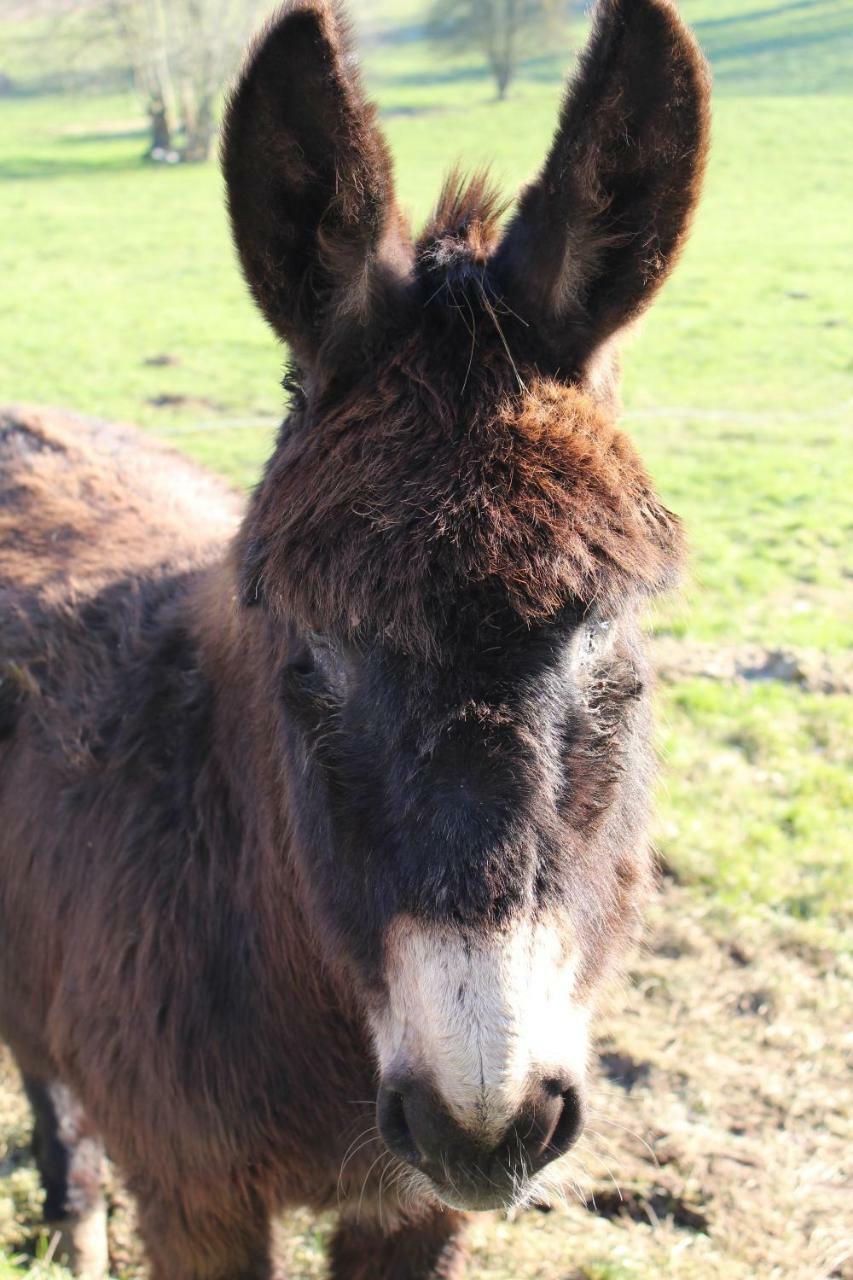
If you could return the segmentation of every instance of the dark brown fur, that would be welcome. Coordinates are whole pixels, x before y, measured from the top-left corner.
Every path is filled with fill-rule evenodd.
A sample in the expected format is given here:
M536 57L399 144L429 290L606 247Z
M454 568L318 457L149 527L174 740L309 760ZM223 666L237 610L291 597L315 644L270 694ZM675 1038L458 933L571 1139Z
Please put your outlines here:
M296 355L294 406L246 514L224 488L169 452L129 432L51 412L8 410L0 419L0 1020L38 1108L40 1161L57 1213L68 1174L50 1117L59 1081L87 1117L66 1141L69 1153L97 1132L139 1198L140 1224L157 1280L254 1280L271 1275L270 1218L288 1203L343 1211L330 1255L336 1280L447 1280L460 1274L463 1216L379 1186L381 1144L368 1134L377 1080L366 1010L382 985L380 952L389 920L425 904L470 927L496 927L532 893L563 901L585 945L581 989L592 992L629 932L649 866L642 834L648 782L646 671L633 620L634 605L676 575L682 538L628 440L613 426L610 336L645 307L676 259L698 194L707 138L707 88L702 61L668 0L601 0L594 38L541 178L528 189L501 238L501 205L485 180L450 179L431 224L414 245L394 203L390 157L361 91L339 9L320 0L295 0L259 40L230 105L223 154L230 209L244 270L261 309ZM350 865L322 871L316 823L299 788L306 763L343 749L342 720L322 731L300 685L313 668L299 656L313 630L418 677L415 720L429 740L422 777L470 765L484 795L497 776L518 789L525 836L501 810L505 842L481 876L436 864L427 883L388 876L387 898L364 911L336 903L332 887ZM579 658L571 670L586 700L544 740L540 711L490 703L480 659L485 634L523 667L527 634L550 644L600 616L619 630L611 658ZM442 721L443 673L459 684L461 711ZM557 767L568 781L546 812L536 795ZM98 1191L81 1176L77 1225L98 1208ZM481 835L460 824L460 847L477 867ZM371 762L332 762L350 780ZM349 781L332 799L346 824ZM314 747L293 746L302 719ZM394 712L378 728L393 746ZM534 827L542 864L530 871Z
M411 343L375 379L302 434L289 429L274 457L244 533L249 599L262 594L278 608L319 626L342 619L354 628L366 617L410 648L427 648L435 639L428 619L472 584L498 584L521 619L545 618L570 598L607 609L638 590L652 592L672 581L681 542L677 520L662 506L631 444L582 390L536 379L520 392L500 349L470 377L489 386L487 395L477 386L461 408ZM369 433L372 452L365 456L365 437Z

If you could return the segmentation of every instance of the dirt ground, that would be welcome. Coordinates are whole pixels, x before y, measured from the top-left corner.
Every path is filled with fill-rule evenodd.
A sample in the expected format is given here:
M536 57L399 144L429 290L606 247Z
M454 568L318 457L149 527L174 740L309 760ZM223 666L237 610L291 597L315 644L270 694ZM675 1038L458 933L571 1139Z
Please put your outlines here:
M472 1231L470 1274L483 1280L624 1280L660 1276L714 1280L853 1280L853 1188L849 1163L853 1149L853 1103L849 1055L853 1045L851 983L838 969L837 958L756 923L730 938L726 926L684 889L667 882L653 911L647 943L599 1024L599 1071L588 1128L575 1153L568 1201L546 1213L531 1209L511 1220L481 1217ZM0 1059L0 1245L31 1256L50 1247L37 1230L39 1191L29 1152L29 1117L10 1061ZM322 1245L326 1227L296 1214L282 1224L282 1246L292 1280L310 1280L323 1274ZM112 1188L111 1249L115 1273L132 1278L142 1274L127 1198Z
M827 654L817 649L791 648L775 648L746 644L727 646L712 644L685 643L682 639L658 637L652 643L651 649L658 677L668 683L697 677L730 683L778 681L795 685L810 692L826 694L853 694L853 653Z

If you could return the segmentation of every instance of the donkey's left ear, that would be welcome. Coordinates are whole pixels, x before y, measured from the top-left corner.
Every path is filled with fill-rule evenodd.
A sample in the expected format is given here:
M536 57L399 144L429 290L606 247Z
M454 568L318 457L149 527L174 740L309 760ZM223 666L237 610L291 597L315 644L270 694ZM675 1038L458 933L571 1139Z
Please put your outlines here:
M222 160L234 237L249 286L268 322L291 347L303 368L312 368L327 354L339 363L344 345L363 345L378 320L389 312L410 268L412 252L395 203L390 155L371 106L365 101L345 19L336 0L288 0L256 43L229 102L224 125Z
M708 148L710 80L697 44L679 17L673 0L599 0L594 15L593 33L563 104L555 138L540 176L524 191L493 263L502 286L521 316L536 327L554 362L566 376L579 375L602 342L645 309L672 268L687 233L700 190Z

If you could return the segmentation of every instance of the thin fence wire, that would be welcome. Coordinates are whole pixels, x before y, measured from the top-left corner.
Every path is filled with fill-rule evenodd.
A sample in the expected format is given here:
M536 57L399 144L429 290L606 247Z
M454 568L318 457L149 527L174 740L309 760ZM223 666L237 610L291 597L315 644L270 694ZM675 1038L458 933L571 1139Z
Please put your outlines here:
M843 419L853 412L853 402L823 408L807 414L790 411L747 412L673 406L649 407L626 410L621 414L622 421L638 421L660 419L680 419L748 425L763 425L777 423L815 422L824 419ZM161 426L154 424L157 434L164 436L179 436L212 432L248 430L276 430L283 415L278 416L243 418L221 418L188 424L176 423Z

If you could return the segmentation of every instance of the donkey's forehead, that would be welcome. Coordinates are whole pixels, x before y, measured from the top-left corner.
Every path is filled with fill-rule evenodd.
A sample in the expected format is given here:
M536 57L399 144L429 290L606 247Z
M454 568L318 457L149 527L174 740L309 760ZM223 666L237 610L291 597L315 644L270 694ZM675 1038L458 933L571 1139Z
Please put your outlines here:
M663 507L633 447L586 394L574 387L534 380L524 392L488 383L456 403L441 382L418 377L421 371L396 361L367 386L324 411L292 417L251 509L244 534L243 564L245 596L310 624L346 630L366 624L408 650L428 650L443 619L472 594L502 604L523 622L546 618L570 604L618 609L638 593L659 590L675 575L681 537L676 519Z

